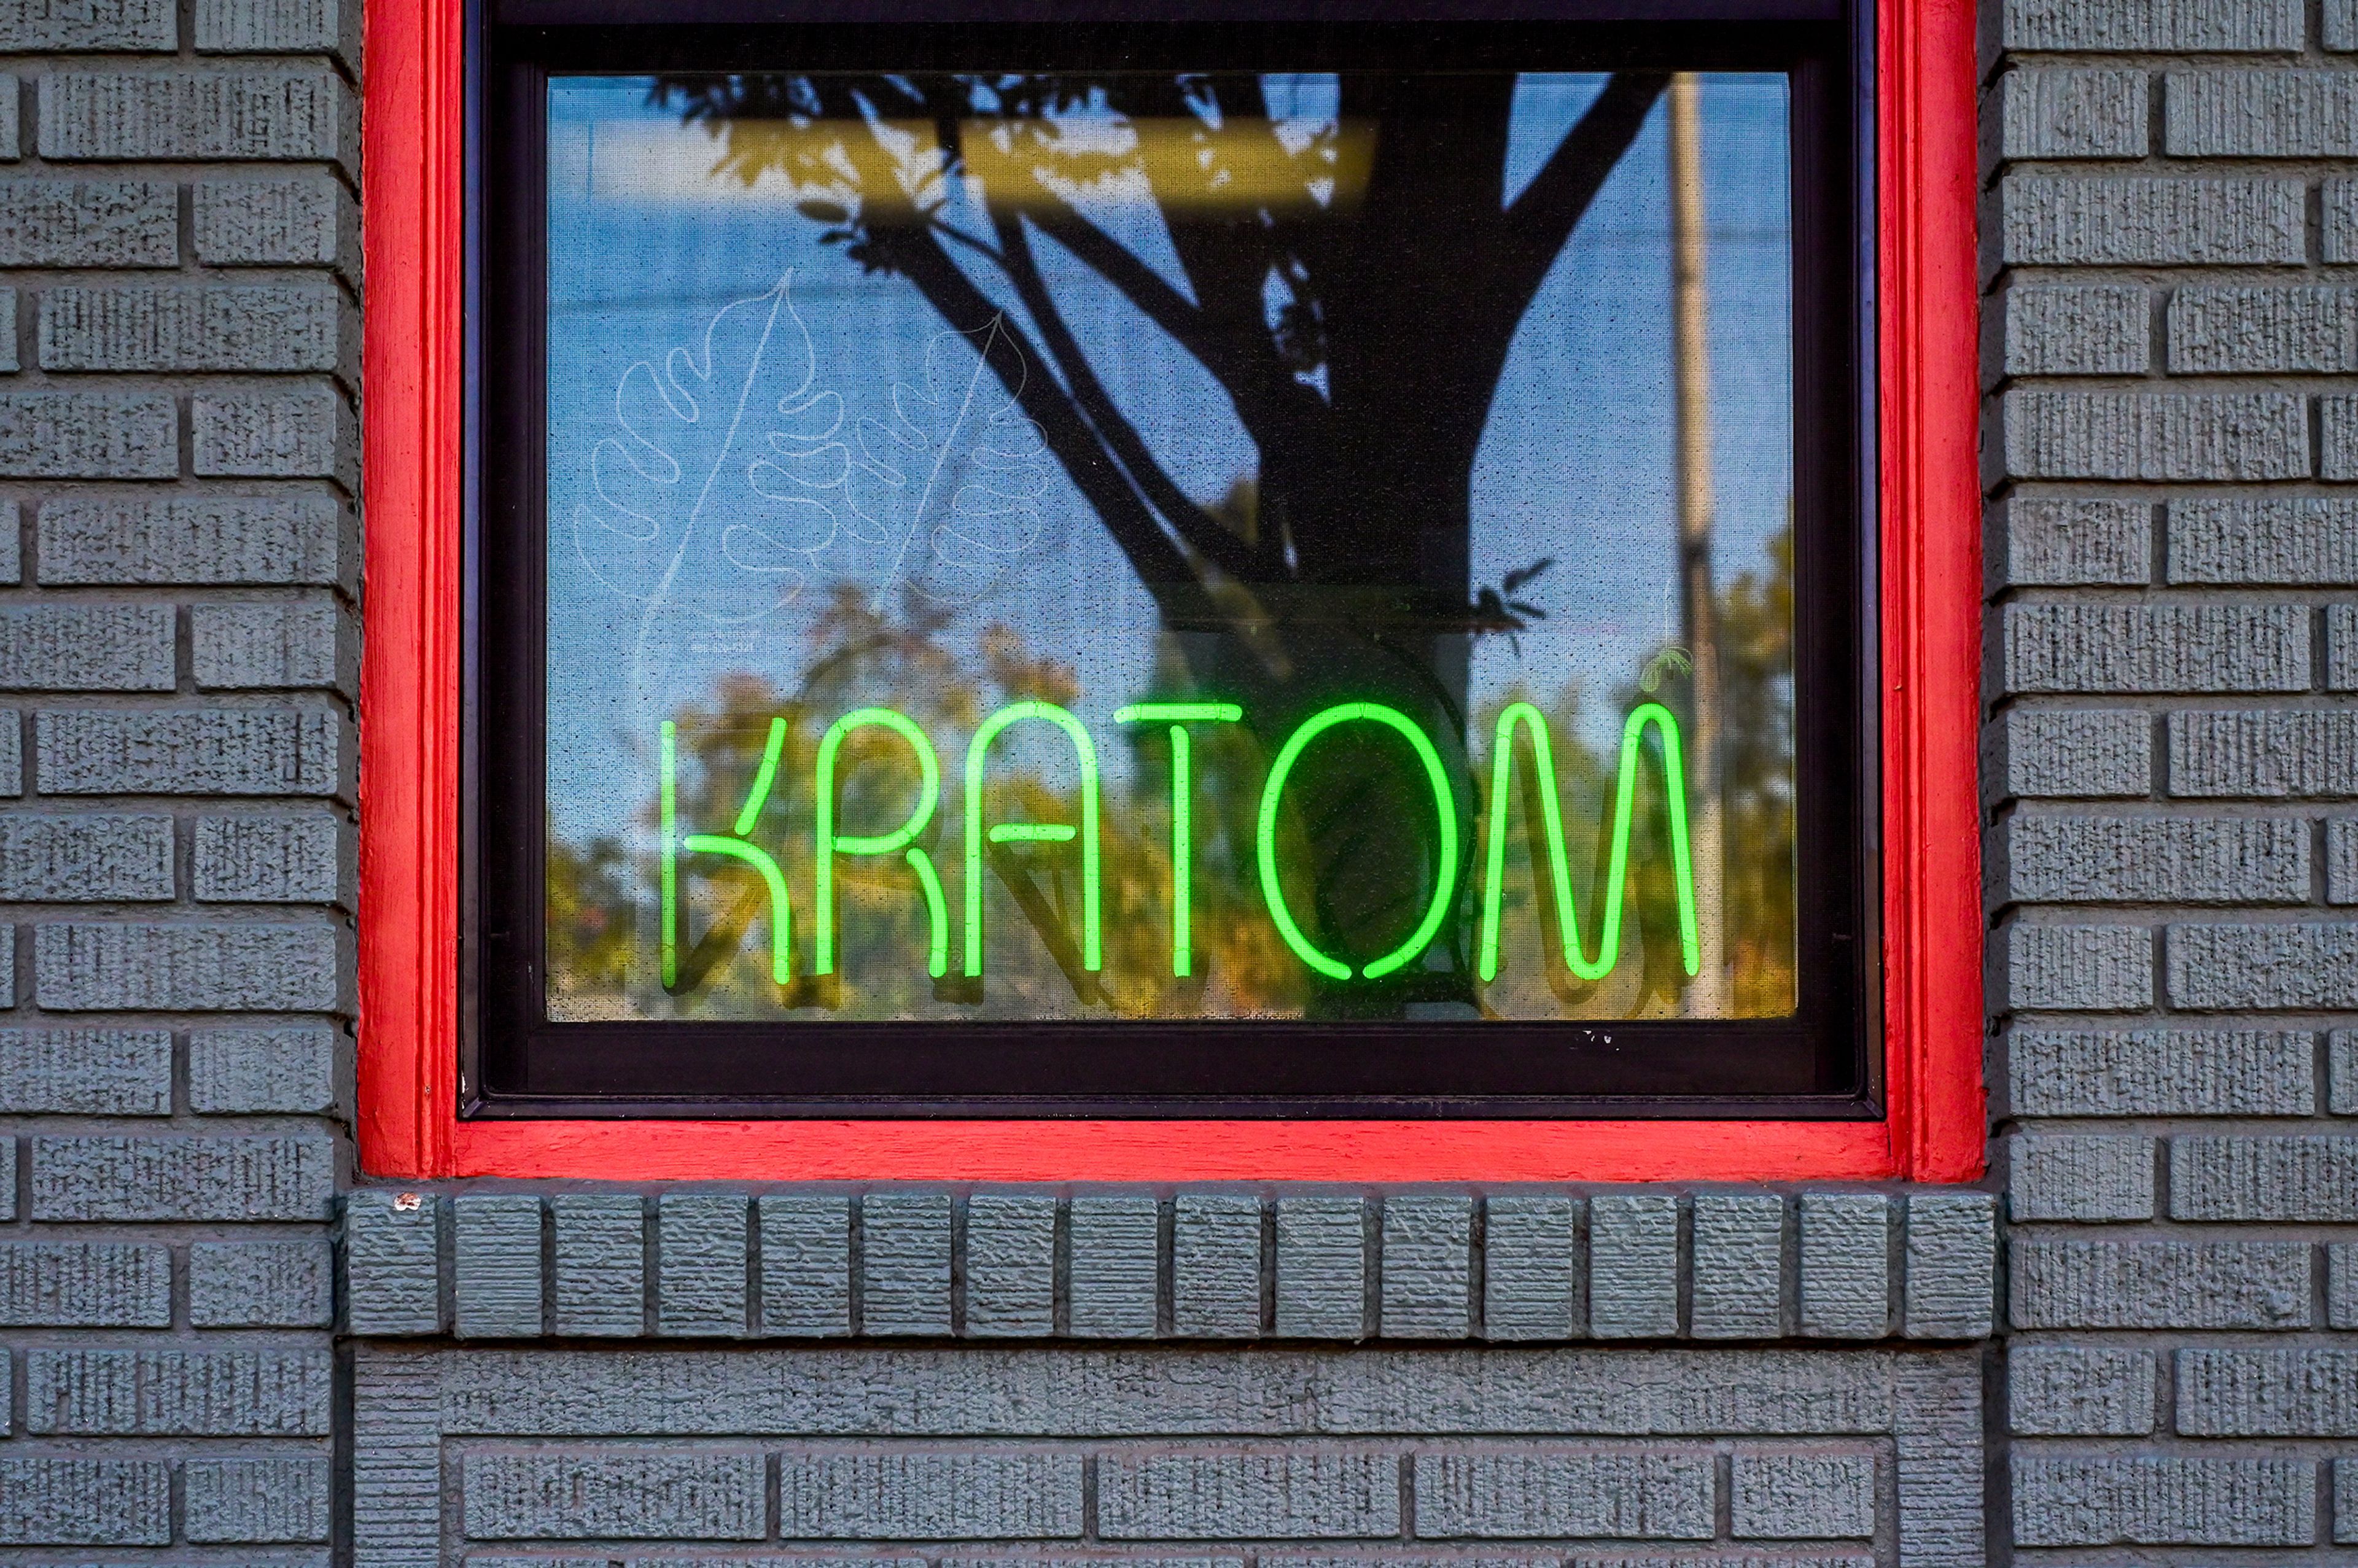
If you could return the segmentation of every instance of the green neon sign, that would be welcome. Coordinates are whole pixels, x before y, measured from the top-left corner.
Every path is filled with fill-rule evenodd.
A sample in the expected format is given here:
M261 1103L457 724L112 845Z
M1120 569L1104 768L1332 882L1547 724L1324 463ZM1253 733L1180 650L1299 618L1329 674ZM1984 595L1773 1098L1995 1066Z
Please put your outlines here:
M1022 721L1044 721L1058 727L1074 744L1081 776L1081 822L1078 827L1082 862L1084 940L1083 967L1092 973L1102 968L1098 808L1099 773L1094 745L1080 721L1062 706L1033 699L1008 705L984 719L968 746L965 775L965 976L979 978L983 963L983 784L985 759L991 742L1009 726ZM990 843L1068 842L1076 836L1072 824L996 824L988 833Z
M1629 713L1622 733L1610 854L1596 958L1585 958L1571 888L1551 740L1546 719L1533 704L1518 701L1500 712L1495 730L1484 898L1477 960L1479 976L1486 983L1497 978L1507 821L1511 803L1511 760L1516 730L1526 727L1531 736L1540 809L1565 963L1573 973L1586 982L1601 979L1617 966L1624 920L1624 891L1632 828L1635 784L1643 733L1651 725L1660 739L1683 966L1689 977L1699 973L1700 947L1689 840L1681 738L1675 716L1659 703L1645 703Z
M768 892L773 981L784 986L790 979L791 939L789 899L784 879L773 857L745 838L756 824L774 782L787 730L784 718L773 718L756 777L734 822L731 836L689 833L683 841L676 838L676 726L665 720L660 732L661 935L660 968L662 984L667 990L677 984L678 910L676 861L679 851L728 855L753 866L763 878Z
M1360 977L1376 980L1419 958L1441 929L1456 881L1458 855L1455 796L1436 750L1421 728L1394 708L1369 702L1350 702L1328 708L1308 718L1287 741L1271 766L1260 800L1257 837L1258 861L1261 886L1271 917L1287 946L1314 970L1339 981L1352 979L1351 967L1318 950L1302 932L1287 904L1279 878L1275 839L1282 796L1288 777L1310 741L1331 728L1354 721L1374 722L1393 730L1406 740L1422 765L1434 798L1439 838L1439 866L1433 895L1420 925L1401 945L1364 966Z
M947 970L948 915L939 879L927 851L912 844L929 823L939 799L939 766L935 750L921 728L907 717L888 708L866 708L843 715L827 731L818 747L815 767L815 975L833 974L836 907L832 882L836 855L882 856L903 849L925 902L929 924L928 972L937 979ZM845 739L857 730L874 727L889 730L909 742L920 769L920 798L901 827L882 835L836 834L836 759Z
M1196 722L1237 722L1242 719L1242 708L1235 703L1148 703L1127 705L1114 714L1115 723L1168 721L1172 759L1172 879L1173 976L1185 979L1192 973L1192 830L1191 741L1185 724Z

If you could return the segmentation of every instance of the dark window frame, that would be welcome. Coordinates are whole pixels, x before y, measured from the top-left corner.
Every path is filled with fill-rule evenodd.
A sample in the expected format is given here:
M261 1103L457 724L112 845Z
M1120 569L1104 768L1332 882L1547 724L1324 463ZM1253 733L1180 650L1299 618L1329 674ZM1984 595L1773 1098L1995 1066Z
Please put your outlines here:
M1352 22L1385 6L1311 7L1265 25L1168 26L1153 37L1167 53L1142 59L1138 27L1036 22L1051 6L1002 7L1020 19L991 26L991 64L1185 61L1332 69L1391 50L1454 49L1520 70L1633 62L1759 70L1773 47L1794 71L1796 502L1797 931L1802 1007L1792 1021L1428 1023L1023 1022L548 1023L540 1006L542 784L544 287L540 81L546 70L720 67L825 48L827 65L969 65L976 26L934 27L927 4L830 7L876 20L798 25L633 26L647 0L500 0L474 35L469 334L470 457L464 572L460 1003L462 1117L1104 1117L1875 1119L1882 1108L1878 738L1869 402L1857 374L1867 352L1870 110L1859 83L1860 37L1815 0L1620 5L1615 15L1771 16L1783 20L1565 22L1579 0L1515 6L1483 23ZM736 0L705 0L697 10L724 16Z

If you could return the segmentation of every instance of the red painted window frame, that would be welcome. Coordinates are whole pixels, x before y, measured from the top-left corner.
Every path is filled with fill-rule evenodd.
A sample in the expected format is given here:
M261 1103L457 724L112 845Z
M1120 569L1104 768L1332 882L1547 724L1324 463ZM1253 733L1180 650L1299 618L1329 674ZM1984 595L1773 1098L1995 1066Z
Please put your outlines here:
M370 1175L730 1179L1521 1181L1974 1179L1985 1151L1981 903L1976 758L1980 612L1974 33L1972 0L1877 0L1879 433L1887 1119L1880 1122L1715 1121L463 1121L456 1118L462 275L462 7L459 0L381 0L368 7L364 133L366 638L361 697L359 1149Z

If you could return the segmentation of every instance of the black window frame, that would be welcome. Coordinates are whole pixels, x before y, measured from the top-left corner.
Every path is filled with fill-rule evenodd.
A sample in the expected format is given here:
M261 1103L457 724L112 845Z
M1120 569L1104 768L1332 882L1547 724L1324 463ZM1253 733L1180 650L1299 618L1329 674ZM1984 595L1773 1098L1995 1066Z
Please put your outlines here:
M1027 0L479 0L469 30L466 514L463 555L460 1116L471 1118L1325 1118L1875 1119L1884 1113L1873 384L1872 6L1864 0L1483 0L1430 22L1431 7L1390 0L1169 0L1152 8ZM1529 70L1656 64L1680 69L1788 69L1793 83L1796 838L1800 1008L1790 1020L1326 1023L1208 1021L906 1023L855 1022L553 1023L545 1018L544 979L546 244L544 82L550 70L881 68L1154 66L1332 69L1409 56Z

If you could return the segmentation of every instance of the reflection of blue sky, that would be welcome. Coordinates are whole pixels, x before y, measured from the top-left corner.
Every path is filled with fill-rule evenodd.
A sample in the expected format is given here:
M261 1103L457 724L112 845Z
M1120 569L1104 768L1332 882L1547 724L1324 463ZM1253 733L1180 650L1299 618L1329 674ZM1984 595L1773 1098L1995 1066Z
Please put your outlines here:
M616 432L617 386L632 365L698 342L716 313L794 275L792 298L816 355L812 392L838 395L850 421L891 419L895 384L923 390L941 320L905 281L865 278L765 177L754 189L706 177L718 150L703 133L648 106L643 80L571 78L551 82L549 462L550 556L549 766L554 826L565 834L619 830L644 804L649 780L643 742L658 715L728 670L755 669L787 689L798 680L823 593L810 590L761 622L665 637L671 656L637 709L624 676L643 606L609 591L582 567L569 519L593 497L589 454ZM1473 478L1473 577L1481 585L1545 555L1558 563L1529 593L1552 612L1539 633L1476 647L1475 704L1520 680L1545 698L1570 683L1608 699L1676 630L1666 147L1659 106L1542 287L1516 338ZM1716 512L1715 569L1722 581L1765 566L1764 542L1784 523L1791 466L1786 93L1780 77L1706 77L1703 94ZM1042 459L1041 548L965 605L948 640L966 650L993 620L1079 668L1083 719L1108 734L1112 708L1146 693L1155 615L1152 601L1062 472ZM1254 452L1216 382L1088 271L1043 240L1040 258L1079 339L1120 404L1184 490L1213 503L1254 466ZM1529 80L1517 103L1508 186L1519 189L1595 93L1601 78ZM1144 203L1097 200L1089 214L1176 284L1181 279L1158 219ZM1332 112L1332 81L1309 77L1274 84L1276 108L1311 117ZM878 580L895 549L861 550L849 536L821 561L846 574ZM934 383L972 371L969 350L935 346ZM1593 711L1594 740L1608 745L1618 725ZM979 265L970 275L1013 310Z

